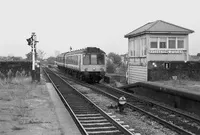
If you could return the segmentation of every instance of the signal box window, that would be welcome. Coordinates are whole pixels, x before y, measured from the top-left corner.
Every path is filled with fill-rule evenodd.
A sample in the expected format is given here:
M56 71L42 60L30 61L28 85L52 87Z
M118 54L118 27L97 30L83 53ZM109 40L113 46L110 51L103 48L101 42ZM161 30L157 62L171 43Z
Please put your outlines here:
M168 42L169 44L169 48L171 49L175 49L176 47L176 38L169 38Z
M166 38L160 38L159 47L160 48L166 48Z
M184 39L183 38L179 38L177 42L178 44L177 48L178 47L179 48L184 48Z
M158 45L157 41L157 38L151 38L150 47L153 48L157 48L158 47L157 43Z

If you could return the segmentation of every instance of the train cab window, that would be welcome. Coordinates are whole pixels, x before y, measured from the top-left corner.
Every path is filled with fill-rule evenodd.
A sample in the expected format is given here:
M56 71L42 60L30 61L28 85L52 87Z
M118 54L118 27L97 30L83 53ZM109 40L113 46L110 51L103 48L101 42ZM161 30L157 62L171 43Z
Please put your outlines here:
M100 65L104 65L104 60L105 62L104 58L104 55L102 54L98 54L97 57L97 64Z
M83 58L83 65L89 65L90 63L90 55L84 55Z
M104 54L96 54L98 55L94 54L86 54L88 55L83 55L83 64L86 65L91 65L89 64L94 65L104 65L105 61L104 56Z
M97 63L97 55L91 55L91 65L96 65Z

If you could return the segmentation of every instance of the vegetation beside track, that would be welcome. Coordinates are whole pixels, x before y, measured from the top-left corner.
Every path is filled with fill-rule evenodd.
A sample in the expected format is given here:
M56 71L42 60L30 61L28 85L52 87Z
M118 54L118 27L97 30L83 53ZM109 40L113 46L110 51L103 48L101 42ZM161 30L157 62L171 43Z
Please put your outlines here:
M39 134L48 135L62 134L57 118L54 111L54 106L51 100L50 99L49 94L47 91L44 80L41 80L41 83L32 83L30 77L16 77L18 78L13 78L5 80L0 80L0 134L10 134L31 135Z

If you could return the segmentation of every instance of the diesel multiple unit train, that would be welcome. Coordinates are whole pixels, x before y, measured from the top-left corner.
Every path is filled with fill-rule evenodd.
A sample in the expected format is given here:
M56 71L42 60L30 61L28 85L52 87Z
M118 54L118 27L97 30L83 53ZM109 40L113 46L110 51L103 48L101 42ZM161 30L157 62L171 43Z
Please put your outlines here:
M106 55L105 52L98 48L94 47L88 47L86 48L63 53L57 56L56 61L56 63L59 69L63 69L65 72L66 73L71 75L81 80L94 83L96 82L98 83L105 75L106 67L106 63L105 59Z

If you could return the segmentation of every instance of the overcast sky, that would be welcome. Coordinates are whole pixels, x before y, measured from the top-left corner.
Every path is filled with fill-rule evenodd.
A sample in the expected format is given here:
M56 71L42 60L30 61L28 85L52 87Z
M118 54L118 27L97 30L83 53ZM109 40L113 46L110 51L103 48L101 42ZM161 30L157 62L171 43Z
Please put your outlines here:
M47 55L45 56L54 56L56 51L64 52L69 51L70 45L74 49L72 50L84 48L88 46L95 46L100 48L107 53L112 52L119 54L125 54L128 50L128 39L123 37L124 35L149 22L161 20L181 26L196 31L189 35L189 54L195 54L200 53L200 15L199 0L0 0L0 56L5 56L12 55L25 57L26 53L30 52L31 48L27 44L26 39L30 37L32 32L35 32L39 41L36 48L43 50Z

